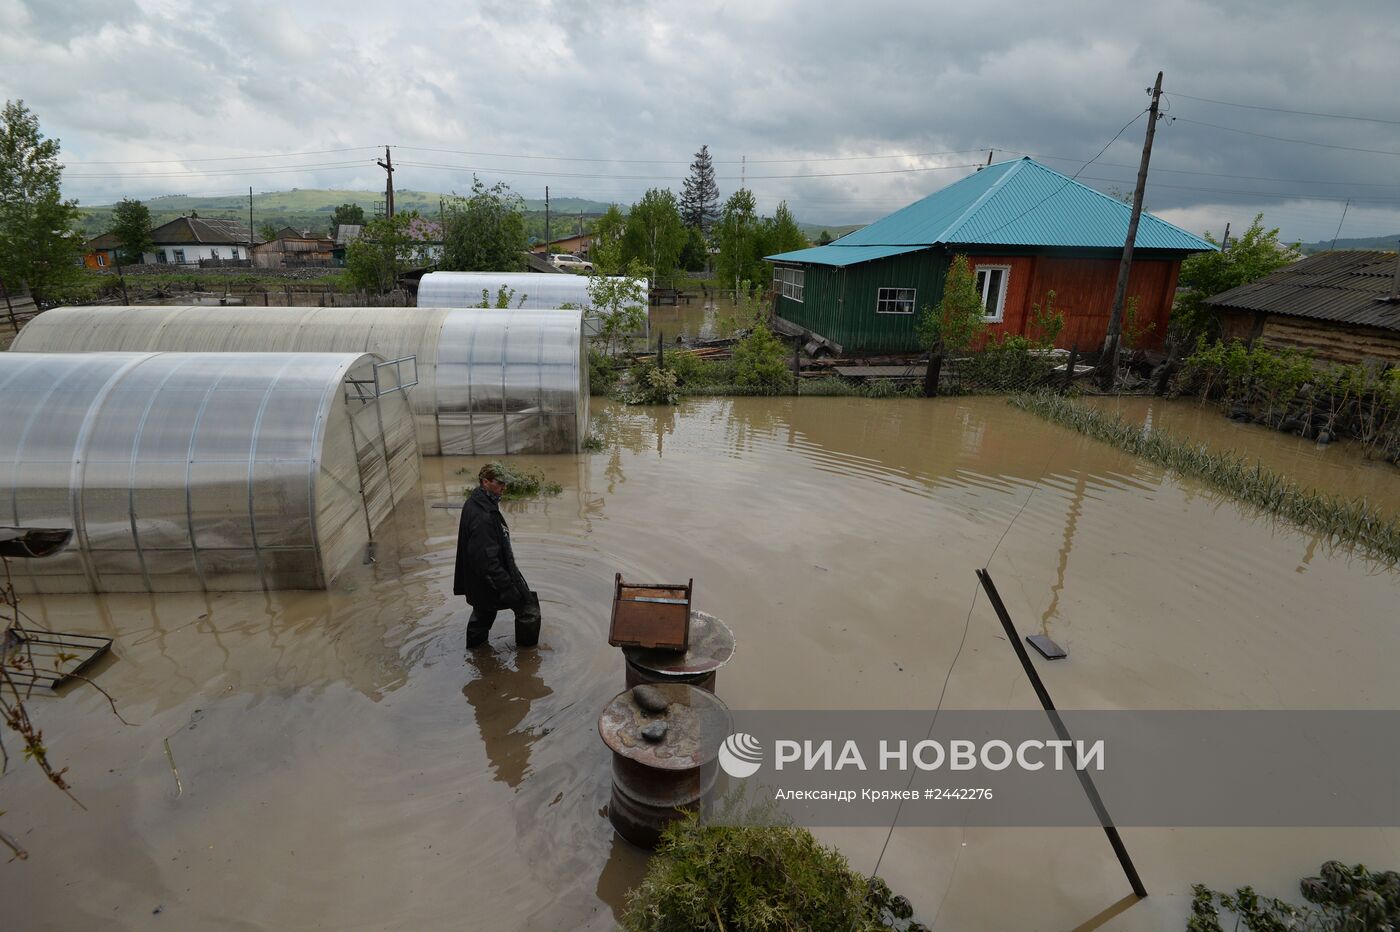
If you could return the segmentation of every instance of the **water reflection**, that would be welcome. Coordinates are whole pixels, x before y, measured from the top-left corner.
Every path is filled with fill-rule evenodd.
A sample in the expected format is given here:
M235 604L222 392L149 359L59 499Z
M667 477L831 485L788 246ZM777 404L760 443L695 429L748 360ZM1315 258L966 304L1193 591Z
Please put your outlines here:
M542 735L534 729L519 727L530 712L532 703L554 693L539 676L540 650L514 650L500 654L486 646L468 653L468 666L475 671L475 677L461 689L473 710L481 737L496 780L517 789L529 771L531 747Z

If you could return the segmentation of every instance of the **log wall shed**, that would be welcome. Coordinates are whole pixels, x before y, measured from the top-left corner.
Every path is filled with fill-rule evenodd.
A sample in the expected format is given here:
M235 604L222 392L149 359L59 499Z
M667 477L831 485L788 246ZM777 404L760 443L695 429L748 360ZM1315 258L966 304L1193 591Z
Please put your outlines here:
M1206 303L1219 311L1223 337L1272 348L1311 351L1318 361L1347 364L1377 360L1400 365L1400 302L1391 298L1400 283L1400 257L1395 253L1371 251L1342 251L1319 254L1292 264L1254 282L1210 297Z
M939 304L949 263L957 253L968 257L986 306L989 338L1005 333L1027 334L1034 305L1043 305L1051 289L1066 325L1056 344L1094 351L1104 341L1130 207L1025 157L990 166L833 243L766 257L774 264L775 313L784 320L839 345L846 353L917 351L916 329L921 308ZM1216 246L1144 212L1138 229L1128 295L1138 297L1138 325L1151 325L1143 344L1159 347L1166 332L1181 259Z

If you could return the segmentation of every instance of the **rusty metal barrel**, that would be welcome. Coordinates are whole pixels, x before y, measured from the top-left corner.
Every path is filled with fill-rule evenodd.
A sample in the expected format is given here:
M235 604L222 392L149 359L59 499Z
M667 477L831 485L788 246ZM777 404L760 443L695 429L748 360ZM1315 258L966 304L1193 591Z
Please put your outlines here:
M629 647L622 648L625 659L625 681L628 688L641 684L690 684L715 693L718 670L732 659L737 644L733 632L723 621L705 612L692 610L690 614L688 648L685 652Z
M609 813L611 823L621 837L643 848L654 849L665 826L696 809L713 788L717 773L719 747L731 729L730 713L722 701L712 693L687 684L656 685L643 684L618 694L599 715L599 734L612 752L613 783Z

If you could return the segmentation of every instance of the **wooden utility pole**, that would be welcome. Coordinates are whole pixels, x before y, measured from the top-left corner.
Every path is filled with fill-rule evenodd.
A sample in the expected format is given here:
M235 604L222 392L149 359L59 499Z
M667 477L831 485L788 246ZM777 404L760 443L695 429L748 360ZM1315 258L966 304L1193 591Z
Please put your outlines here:
M1220 250L1224 253L1228 248L1230 232L1230 224L1228 221L1225 226L1224 232L1220 246Z
M249 258L251 264L252 254L252 249L255 243L254 237L253 216L253 189L250 185L249 192Z
M545 187L545 231L546 257L547 261L550 250L551 239L550 230L550 199L549 186Z
M1099 383L1105 390L1112 387L1116 374L1123 313L1136 235L1141 214L1156 123L1158 118L1163 74L1159 70L1153 90L1145 139L1134 195L1131 213L1123 250L1110 318L1099 365Z
M385 159L376 163L385 170L387 174L386 185L386 215L392 219L394 212L394 199L393 170L390 147L386 145L385 150Z

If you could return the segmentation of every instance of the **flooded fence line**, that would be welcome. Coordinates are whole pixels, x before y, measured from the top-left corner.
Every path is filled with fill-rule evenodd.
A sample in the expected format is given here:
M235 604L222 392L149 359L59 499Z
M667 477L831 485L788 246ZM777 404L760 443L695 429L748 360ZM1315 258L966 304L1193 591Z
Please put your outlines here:
M1176 393L1194 395L1220 406L1233 421L1254 423L1325 444L1342 437L1361 443L1368 454L1393 464L1400 460L1400 368L1384 363L1318 366L1309 355L1295 350L1274 350L1233 341L1201 348L1185 360L1173 388Z

